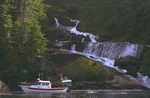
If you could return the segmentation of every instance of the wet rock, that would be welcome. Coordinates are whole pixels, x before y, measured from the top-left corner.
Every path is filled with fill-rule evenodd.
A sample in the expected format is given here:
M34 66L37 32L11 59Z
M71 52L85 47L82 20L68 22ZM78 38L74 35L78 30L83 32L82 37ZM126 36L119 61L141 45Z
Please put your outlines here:
M75 45L74 47L76 51L82 52L84 49L85 48L85 44L81 42L77 42L79 41L75 42L77 41L73 42L68 42L63 45L63 49L72 50L72 46Z
M76 25L75 24L74 22L71 22L71 18L69 17L63 16L65 17L58 17L58 19L61 25L62 24L63 25L72 27Z
M127 70L127 74L135 77L137 76L137 72L138 72L140 68L140 64L139 60L134 57L130 56L127 56L116 60L114 64L114 66L117 66L122 69L126 69Z
M72 33L68 35L67 38L69 41L77 41L84 42L82 41L91 42L91 40L89 36L77 35L73 33Z

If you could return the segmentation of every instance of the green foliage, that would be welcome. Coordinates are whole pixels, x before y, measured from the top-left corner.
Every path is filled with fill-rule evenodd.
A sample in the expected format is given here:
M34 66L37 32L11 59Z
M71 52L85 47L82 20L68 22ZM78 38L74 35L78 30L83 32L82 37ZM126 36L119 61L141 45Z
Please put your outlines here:
M143 58L141 61L142 66L141 70L144 75L146 75L150 76L150 54L149 56L150 52L150 49L148 47L144 52L144 54L142 58Z
M1 54L0 61L0 78L8 85L13 88L13 87L17 87L18 83L21 81L36 79L42 67L41 66L46 58L45 57L47 48L47 44L48 40L45 37L44 33L42 32L46 28L41 28L43 27L41 21L46 20L47 18L45 12L45 5L42 0L33 0L35 1L27 0L17 0L19 1L13 0L1 0L0 3L0 35L1 33L0 40L0 56Z

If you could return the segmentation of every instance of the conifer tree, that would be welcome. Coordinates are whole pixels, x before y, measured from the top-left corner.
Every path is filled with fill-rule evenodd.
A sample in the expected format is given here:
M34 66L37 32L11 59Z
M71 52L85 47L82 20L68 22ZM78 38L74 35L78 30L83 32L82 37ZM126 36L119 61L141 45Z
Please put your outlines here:
M6 66L6 61L8 65L8 63L10 59L7 61L6 60L8 55L10 55L10 51L9 51L11 48L10 44L11 42L11 35L12 25L12 21L11 17L12 18L10 14L9 15L9 10L11 5L9 4L9 0L1 0L0 3L0 56L1 54L0 59L0 66L1 64L0 69L4 70L3 69L3 66Z
M15 86L14 83L16 83L20 81L27 80L35 78L37 78L38 74L41 69L42 60L44 59L45 53L47 49L47 45L46 47L48 41L45 37L44 33L42 33L41 22L46 16L45 13L45 6L42 0L0 0L0 56L0 62L1 66L0 67L0 77L4 82L10 86ZM18 78L13 78L16 77Z
M44 3L43 5L42 0L33 0L35 1L29 0L18 0L17 4L15 0L14 1L13 6L18 5L15 9L13 10L17 12L17 15L14 15L16 21L14 21L13 29L14 35L15 36L13 39L15 43L13 46L14 46L14 49L18 49L17 50L15 54L17 58L18 56L18 68L21 69L23 69L22 68L27 70L27 68L31 68L31 66L35 66L35 65L39 64L39 62L43 57L45 53L46 49L47 39L43 36L45 35L41 32L41 28L40 21L44 18L45 18Z

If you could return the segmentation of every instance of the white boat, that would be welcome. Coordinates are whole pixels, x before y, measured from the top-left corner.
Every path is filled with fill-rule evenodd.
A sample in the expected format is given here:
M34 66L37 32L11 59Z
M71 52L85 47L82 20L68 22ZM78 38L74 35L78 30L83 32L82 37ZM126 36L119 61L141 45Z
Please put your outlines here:
M52 88L51 85L52 85L50 81L45 81L38 79L37 84L35 85L20 85L20 86L24 92L28 94L39 93L61 93L70 92L71 90L71 84L72 80L69 79L61 81L64 83L65 83L65 87Z

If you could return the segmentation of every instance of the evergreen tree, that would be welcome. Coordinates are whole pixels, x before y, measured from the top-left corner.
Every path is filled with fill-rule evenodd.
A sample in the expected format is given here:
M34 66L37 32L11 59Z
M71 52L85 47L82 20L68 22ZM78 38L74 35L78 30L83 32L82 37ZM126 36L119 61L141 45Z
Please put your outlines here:
M0 64L3 64L3 66L0 66L1 70L3 70L4 71L0 71L0 78L7 84L12 87L12 86L18 82L28 80L35 78L39 77L38 76L39 71L41 71L41 67L43 59L45 59L45 53L47 49L47 44L48 40L45 37L44 33L42 33L41 22L45 17L46 19L45 10L45 6L42 0L14 0L1 0L0 3L0 31L1 36L0 37L0 54L2 58L1 60L0 58ZM13 78L16 77L18 78Z
M10 37L12 27L12 23L11 16L9 13L10 6L9 1L10 0L1 0L0 3L0 49L1 59L0 60L4 61L3 60L3 59L6 54L4 53L8 53L4 51L9 50L7 49L11 47L9 46L11 41L11 35Z
M15 57L12 52L12 47L11 45L12 41L11 36L13 24L12 26L12 16L10 14L10 10L12 6L11 7L10 0L1 0L0 3L0 79L1 79L7 83L5 84L8 84L10 79L10 77L11 79L14 73L11 72L17 71L14 69L16 69L14 65L15 65Z
M44 36L44 35L41 31L40 19L41 21L44 17L45 18L44 3L43 5L42 0L33 0L35 1L27 0L18 0L16 8L15 7L14 11L17 11L17 15L14 16L16 20L14 23L14 30L13 28L14 35L13 41L14 39L14 49L18 49L17 50L15 54L17 58L18 56L18 68L21 69L27 69L25 70L29 72L27 73L32 73L33 70L28 70L35 68L31 66L34 66L39 65L39 61L41 61L41 58L42 60L46 50L47 39ZM13 1L16 2L15 0ZM34 75L37 73L33 74Z

